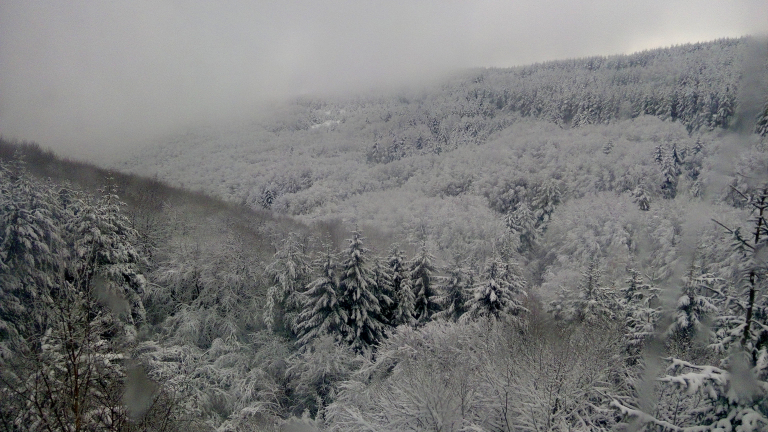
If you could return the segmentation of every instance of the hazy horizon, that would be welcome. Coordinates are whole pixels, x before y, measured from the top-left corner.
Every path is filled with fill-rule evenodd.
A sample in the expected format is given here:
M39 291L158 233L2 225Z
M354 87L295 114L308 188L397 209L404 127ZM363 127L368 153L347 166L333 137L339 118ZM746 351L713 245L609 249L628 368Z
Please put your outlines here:
M254 116L274 103L305 94L358 92L375 87L424 84L457 70L476 67L509 67L544 61L599 55L627 54L647 49L749 35L763 35L768 27L768 4L763 1L653 1L627 5L605 0L500 3L491 0L475 2L439 1L370 3L343 1L281 3L273 0L254 3L234 0L218 6L169 0L158 2L105 3L92 1L60 3L45 1L9 1L0 5L0 132L4 138L32 140L63 155L94 160L198 125Z

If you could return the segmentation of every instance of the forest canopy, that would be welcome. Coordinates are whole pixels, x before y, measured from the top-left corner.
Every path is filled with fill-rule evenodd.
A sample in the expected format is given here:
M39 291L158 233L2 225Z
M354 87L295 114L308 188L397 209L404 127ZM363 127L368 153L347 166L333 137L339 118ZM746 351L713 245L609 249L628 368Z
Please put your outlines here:
M427 89L333 100L303 99L276 110L272 118L236 127L194 132L117 164L120 169L157 177L149 179L64 160L29 143L0 142L0 426L4 430L204 430L453 431L765 430L768 426L768 308L765 253L768 199L768 45L748 38L666 48L631 55L568 60L510 69L471 70ZM762 88L743 88L745 64L760 60Z

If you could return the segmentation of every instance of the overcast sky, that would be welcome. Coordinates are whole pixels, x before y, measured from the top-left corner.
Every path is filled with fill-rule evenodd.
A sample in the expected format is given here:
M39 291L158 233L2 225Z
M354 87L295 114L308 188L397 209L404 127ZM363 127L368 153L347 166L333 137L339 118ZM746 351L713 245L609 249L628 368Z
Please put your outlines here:
M0 5L0 132L4 137L33 140L60 153L83 158L102 158L117 148L133 145L207 121L246 116L272 101L301 94L345 90L411 82L418 83L457 68L479 66L510 66L563 58L626 53L675 44L768 32L768 0L635 0L367 0L183 1L179 0L67 1L1 0Z

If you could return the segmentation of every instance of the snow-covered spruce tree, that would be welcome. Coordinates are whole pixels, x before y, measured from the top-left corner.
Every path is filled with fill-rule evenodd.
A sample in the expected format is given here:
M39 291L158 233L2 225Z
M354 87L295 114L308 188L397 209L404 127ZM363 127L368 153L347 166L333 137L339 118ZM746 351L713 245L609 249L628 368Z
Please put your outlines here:
M59 188L31 180L21 168L11 184L7 185L8 194L4 200L2 243L3 264L0 269L0 278L3 282L4 295L11 295L15 286L28 291L21 295L27 305L34 305L37 297L54 295L64 281L75 284L74 289L87 293L98 279L99 291L95 293L107 305L111 299L118 298L128 302L128 308L120 313L126 313L127 323L136 324L142 321L144 313L140 297L146 281L138 270L143 259L134 247L137 235L120 209L124 205L112 190L103 189L99 199L65 188ZM9 297L6 305L15 308L15 302Z
M717 305L711 296L713 284L717 282L717 278L710 274L696 275L697 266L692 264L689 269L688 275L683 278L682 292L676 304L672 319L673 320L666 333L670 345L676 352L686 353L695 348L697 340L708 341L711 335L703 333L708 331L709 325L718 311Z
M44 328L45 318L36 307L58 284L68 253L59 228L61 211L50 189L30 178L26 172L23 162L17 158L11 165L0 164L0 357L5 356L10 343Z
M766 103L764 108L758 116L756 120L755 129L755 133L762 137L768 136L768 103Z
M558 181L553 179L547 179L537 186L533 188L531 203L531 207L534 215L537 221L537 229L540 231L544 230L551 217L554 212L556 206L560 204L562 200L562 194L561 187Z
M434 315L434 318L444 319L455 322L467 311L467 306L473 293L472 288L474 284L473 276L469 269L462 267L461 263L457 262L449 269L448 275L443 278L444 283L440 286L442 294L438 300L442 307L442 310Z
M673 145L671 149L667 149L660 145L656 147L655 157L655 161L659 164L663 178L661 186L662 197L666 199L674 199L677 193L678 180L681 173L680 166L682 162L678 153L676 145Z
M768 279L768 264L764 256L768 239L768 223L766 223L766 209L768 209L768 185L760 189L752 196L743 196L753 210L755 214L752 219L753 229L748 235L744 236L738 228L734 230L726 228L732 236L732 247L738 263L738 272L741 276L742 285L738 287L725 299L721 314L718 318L718 328L715 347L719 352L726 353L737 341L748 354L752 365L757 364L762 352L768 349L768 295L765 291L766 279Z
M505 221L507 225L519 238L520 242L519 251L521 252L530 251L537 243L537 239L541 233L538 226L538 220L537 215L533 212L524 200L518 204L517 208L506 216Z
M381 313L381 308L372 272L367 261L367 249L363 247L363 238L358 231L354 231L348 247L343 254L344 258L340 270L340 289L342 293L341 305L348 319L347 324L348 333L344 336L346 340L357 352L363 352L368 350L382 339L385 327Z
M556 318L579 322L594 323L615 318L618 304L615 294L612 290L601 285L600 280L602 273L599 267L599 260L593 257L582 274L582 279L575 293L565 287L557 300L551 303L550 310Z
M625 324L625 337L629 364L636 363L647 340L655 334L657 322L662 314L658 304L658 289L649 284L645 283L639 271L629 267L628 271L629 275L625 286L621 291L621 304L624 310Z
M497 319L516 316L525 311L520 300L521 296L527 295L525 291L525 280L508 265L497 259L490 259L486 264L482 273L478 276L478 280L473 287L473 295L466 304L467 312L464 316L468 318L487 317L492 317Z
M112 305L123 304L121 313L127 314L126 322L134 326L144 321L145 313L141 298L146 282L139 269L144 260L135 247L138 241L138 234L131 226L130 222L121 210L125 205L116 194L114 185L99 190L101 196L93 201L88 197L70 200L67 211L72 211L74 216L66 226L66 239L73 253L71 264L69 268L70 274L79 285L77 289L86 292L94 287L94 282L98 281L96 294L104 303Z
M718 341L712 346L723 355L719 365L699 365L676 358L669 359L668 375L660 378L661 382L673 385L679 394L697 398L694 408L674 413L675 422L671 425L668 419L661 419L652 415L614 401L612 405L629 417L635 418L637 422L665 430L725 431L754 432L768 430L768 312L765 285L768 269L765 257L768 229L766 210L768 206L768 186L764 186L753 195L744 197L754 211L752 230L745 236L740 230L724 227L733 237L734 250L741 258L742 289L740 295L729 300L717 321L720 329L717 333Z
M641 184L636 187L632 192L633 200L638 206L640 210L645 211L650 211L650 203L651 201L645 189L645 186Z
M440 306L437 301L437 295L435 275L436 269L432 263L435 259L430 253L425 243L423 243L419 251L409 265L411 283L414 295L414 317L419 324L423 324L429 321L435 313L440 311Z
M388 325L392 325L391 318L396 307L396 302L395 293L393 285L393 275L391 270L387 264L379 257L375 257L374 262L372 266L373 270L373 279L377 290L376 295L379 301L381 310L380 314L382 323Z
M282 242L277 249L272 262L264 269L270 284L267 295L266 308L264 315L264 321L268 328L280 334L289 335L293 328L299 304L297 294L307 285L311 271L309 260L304 251L303 246L297 234L291 232Z
M391 326L396 327L400 325L415 325L415 301L411 278L408 270L405 255L397 246L393 246L390 251L387 260L387 265L390 271L390 277L393 305L387 318Z
M267 187L263 191L259 199L258 198L258 203L265 209L270 209L277 195L271 188Z
M3 220L2 257L3 298L9 300L16 294L5 283L21 282L29 295L23 297L28 315L34 317L32 326L21 325L25 320L4 321L13 325L14 332L5 333L4 353L0 358L0 392L4 402L0 411L1 423L15 430L20 425L31 430L125 430L129 417L139 423L147 421L142 417L155 396L149 395L149 405L135 411L122 400L126 374L125 354L135 339L135 325L143 320L143 308L139 295L145 280L136 267L142 260L134 248L135 237L120 209L121 203L114 194L107 192L100 199L33 180L20 171L16 188L7 184L7 171L3 171L2 190L15 190L15 199L9 193L3 204L15 217ZM27 204L36 201L33 218L26 217ZM40 267L40 263L55 261L57 265Z
M299 338L298 343L304 347L315 339L324 335L328 335L336 341L340 341L350 332L347 313L342 306L340 286L337 274L337 264L330 251L326 251L325 255L316 261L313 267L319 269L319 276L307 285L306 290L300 294L302 308L296 320L296 332Z

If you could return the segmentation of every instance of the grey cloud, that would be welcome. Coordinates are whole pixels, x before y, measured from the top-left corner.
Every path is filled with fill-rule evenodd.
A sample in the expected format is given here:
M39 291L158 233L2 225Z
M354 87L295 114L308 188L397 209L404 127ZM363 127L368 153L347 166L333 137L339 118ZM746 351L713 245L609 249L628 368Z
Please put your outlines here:
M725 1L715 0L620 2L613 0L565 1L436 1L263 1L191 2L178 0L115 2L85 1L62 2L16 0L0 4L0 131L3 136L34 140L63 153L96 159L118 149L203 122L215 122L235 116L247 116L274 100L306 93L348 91L407 82L422 82L457 68L479 66L509 66L568 57L629 52L672 44L759 33L768 29L768 5L762 0Z

